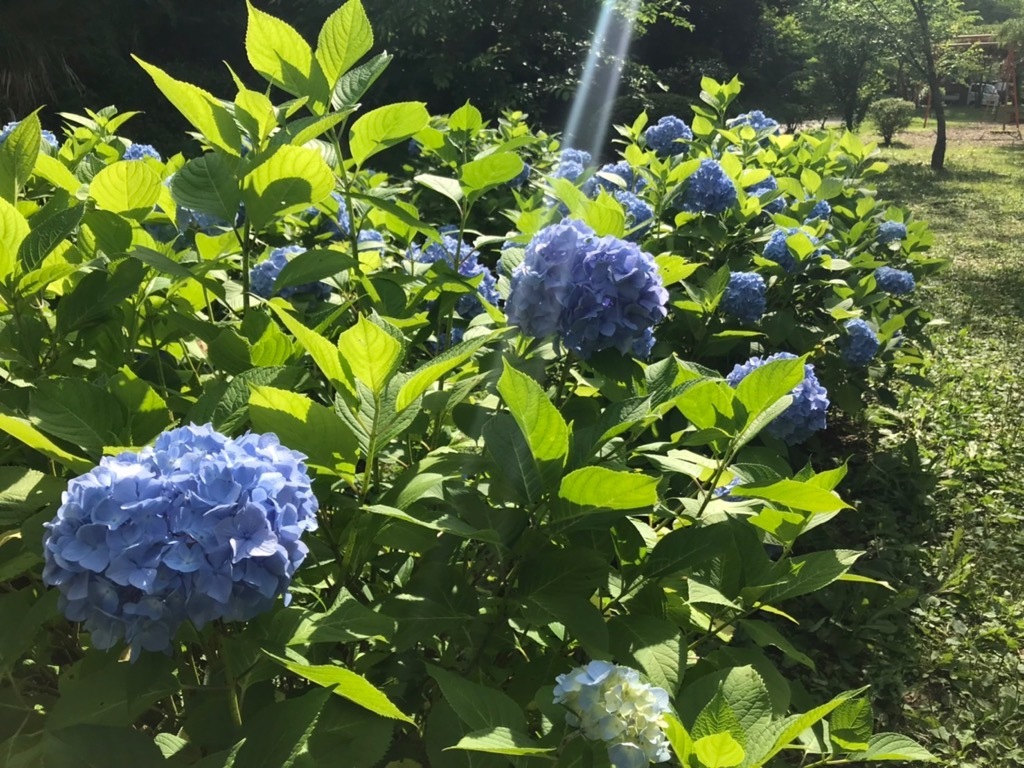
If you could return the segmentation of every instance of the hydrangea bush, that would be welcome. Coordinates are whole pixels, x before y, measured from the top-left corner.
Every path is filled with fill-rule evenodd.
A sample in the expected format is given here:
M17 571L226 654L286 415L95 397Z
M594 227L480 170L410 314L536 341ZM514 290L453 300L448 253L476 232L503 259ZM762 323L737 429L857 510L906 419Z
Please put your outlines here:
M83 753L115 766L471 766L676 764L700 768L930 759L925 749L893 733L874 734L863 689L808 703L792 693L785 674L813 653L786 640L785 603L848 577L860 553L816 550L803 535L849 508L839 490L847 465L820 436L917 360L927 314L914 304L916 283L934 269L926 226L876 199L869 180L885 169L854 135L784 135L765 115L728 116L740 84L707 81L693 116L620 127L616 156L594 158L532 128L520 112L489 121L471 104L439 117L417 102L361 107L391 57L373 51L372 27L359 0L349 0L327 19L314 48L283 22L248 5L247 59L265 83L241 83L228 100L209 94L142 60L138 63L202 139L198 155L163 158L120 135L131 114L111 108L70 117L51 147L36 113L10 127L0 145L0 353L8 386L0 397L0 618L3 622L0 748L5 766L80 766Z

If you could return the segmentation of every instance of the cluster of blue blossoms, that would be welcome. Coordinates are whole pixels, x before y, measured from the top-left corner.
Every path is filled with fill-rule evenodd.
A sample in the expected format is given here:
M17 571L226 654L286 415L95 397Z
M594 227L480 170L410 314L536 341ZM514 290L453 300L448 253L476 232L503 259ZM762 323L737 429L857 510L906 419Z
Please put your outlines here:
M619 190L614 193L615 199L621 204L626 218L627 229L632 230L626 239L635 240L642 239L650 229L654 216L654 211L652 206L644 200L631 192L624 190Z
M690 176L682 197L682 209L692 213L703 213L714 215L723 213L735 205L738 199L738 193L735 184L718 161L711 159L704 159L697 170Z
M754 197L763 198L779 190L778 183L774 176L770 175L763 181L747 189L747 194ZM786 209L786 201L784 196L781 195L766 203L762 202L762 209L771 213L780 213Z
M156 148L148 144L133 143L127 148L122 156L122 160L141 160L147 157L152 158L162 163L162 156Z
M41 138L44 143L55 149L59 146L59 142L55 134L49 130L43 129L41 132ZM20 123L20 121L6 123L0 130L0 144L2 144Z
M523 262L514 271L506 309L509 323L519 327L524 334L538 338L556 336L571 350L585 360L600 350L611 349L645 359L654 345L653 327L665 318L668 298L653 258L633 243L609 236L600 237L583 222L571 219L542 229L527 246Z
M908 232L906 226L900 222L890 221L885 221L880 225L877 237L877 241L880 245L893 247L892 245L906 239Z
M587 739L606 742L610 762L613 768L646 768L652 763L665 763L671 759L670 744L665 734L666 716L672 712L669 694L663 689L643 682L636 670L602 661L593 661L556 678L554 702L567 707L566 721L569 726L578 728Z
M910 272L884 266L877 269L874 274L878 288L885 292L896 296L909 294L915 290L916 286L914 276Z
M671 115L667 115L659 119L658 123L646 129L644 136L647 146L654 150L659 156L671 156L681 154L688 150L687 142L693 139L692 131L681 118Z
M832 213L832 209L829 203L824 200L817 202L808 215L807 219L808 221L819 220L827 220L831 219Z
M819 383L812 364L805 364L805 375L803 381L792 390L793 403L766 427L766 432L790 445L802 443L814 433L826 428L826 415L829 404L826 389ZM725 379L734 388L750 373L768 363L778 360L795 359L797 356L787 352L780 352L765 358L753 357L744 364L735 366Z
M562 150L559 162L554 172L555 178L563 178L576 183L583 177L592 159L591 153L582 150L569 148ZM596 177L590 177L583 182L581 189L586 196L591 197L596 194L598 182Z
M642 191L647 185L647 180L642 176L638 175L628 161L623 160L613 164L607 164L598 169L597 182L600 187L612 193L623 190L623 186L608 177L615 177L623 182L625 190L634 193Z
M441 261L445 262L465 278L470 279L481 276L481 281L477 287L478 295L492 305L497 306L500 300L495 276L487 266L479 261L479 253L465 243L461 243L449 233L454 231L457 236L458 231L456 227L441 228L442 243L432 242L423 247L416 245L410 248L407 255L410 260L421 263L431 264ZM469 320L483 312L483 307L477 295L465 293L457 302L456 311L464 319Z
M759 133L764 132L778 132L779 127L779 123L772 118L768 117L760 110L755 110L748 113L742 114L728 121L727 128L735 128L743 126L749 126Z
M790 228L777 228L771 234L762 251L763 256L777 263L788 273L793 273L799 270L800 264L790 250L788 244L788 238L795 234L802 232L816 248L819 244L818 239L796 227ZM813 255L819 255L826 249L818 248Z
M293 575L309 551L299 537L317 527L317 503L302 455L282 446L274 435L249 434L234 440L207 426L191 425L163 433L151 448L104 458L96 468L70 482L55 518L45 525L43 581L60 589L60 607L69 620L83 622L95 648L107 649L124 639L134 660L141 651L170 651L177 628L188 619L199 628L213 620L246 621L269 609L280 595L285 597Z
M250 288L253 294L269 300L274 293L274 286L281 272L290 259L306 251L302 246L292 245L272 250L268 258L254 266L250 271ZM320 281L300 285L283 287L278 294L284 298L289 298L298 294L308 294L313 298L323 300L328 298L331 294L332 290L329 285Z
M723 311L744 323L752 324L758 321L764 314L767 306L765 281L761 275L753 272L732 272L720 305Z
M842 343L842 358L850 364L859 367L865 366L875 357L880 345L880 341L872 328L862 319L856 318L848 321L843 325L846 333Z

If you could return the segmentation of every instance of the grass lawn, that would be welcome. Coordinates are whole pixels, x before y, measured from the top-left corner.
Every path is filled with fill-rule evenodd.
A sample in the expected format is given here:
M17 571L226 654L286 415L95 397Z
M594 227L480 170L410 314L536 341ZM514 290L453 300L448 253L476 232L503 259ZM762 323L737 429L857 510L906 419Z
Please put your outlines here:
M903 391L898 410L875 409L876 437L851 463L852 496L860 502L831 545L868 550L859 571L890 582L896 592L843 584L820 597L840 616L807 629L806 644L828 658L819 663L817 679L854 685L872 679L877 717L887 729L915 735L947 765L962 768L1024 766L1024 377L1021 372L1024 355L1024 142L1001 130L1003 123L978 122L979 110L953 110L946 173L936 175L928 168L935 123L900 134L896 145L881 152L893 168L881 183L881 194L930 222L936 234L936 253L950 260L950 269L923 289L928 307L947 324L936 328L926 371L933 387Z

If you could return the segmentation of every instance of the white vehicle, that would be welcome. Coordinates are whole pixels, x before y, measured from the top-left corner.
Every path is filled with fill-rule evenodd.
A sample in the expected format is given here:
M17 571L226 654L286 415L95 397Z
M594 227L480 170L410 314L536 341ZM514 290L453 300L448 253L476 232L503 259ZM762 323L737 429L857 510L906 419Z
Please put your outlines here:
M1000 97L997 89L995 83L975 83L970 86L968 93L966 102L968 106L977 105L984 107L997 107L1000 102Z

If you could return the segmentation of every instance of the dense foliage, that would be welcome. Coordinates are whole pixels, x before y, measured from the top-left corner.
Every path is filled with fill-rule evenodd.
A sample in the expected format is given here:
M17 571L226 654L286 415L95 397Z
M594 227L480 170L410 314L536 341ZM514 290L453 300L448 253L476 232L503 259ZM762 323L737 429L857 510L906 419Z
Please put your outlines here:
M874 731L864 688L809 702L786 680L786 666L811 662L786 636L786 602L842 580L872 581L851 572L860 552L812 549L804 536L849 508L837 490L848 470L819 438L840 411L848 417L919 362L928 314L913 302L916 282L938 268L927 226L879 200L869 182L886 168L854 134L780 134L778 122L756 111L729 118L740 84L705 79L693 122L636 120L620 129L621 159L601 166L509 113L491 124L469 103L447 116L431 116L420 101L362 110L360 102L391 59L372 51L372 27L359 0L350 0L327 19L313 48L289 25L249 5L246 50L250 66L286 97L278 103L238 79L236 97L226 101L140 60L139 64L202 139L202 155L167 159L118 135L132 113L70 116L63 142L51 146L33 113L11 127L0 147L0 353L6 385L0 395L0 573L5 712L0 747L7 766L76 765L86 750L116 765L299 766L339 759L347 765L639 765L668 760L694 768L782 765L794 754L815 764L931 758L909 738ZM372 170L387 154L407 163L400 174Z

